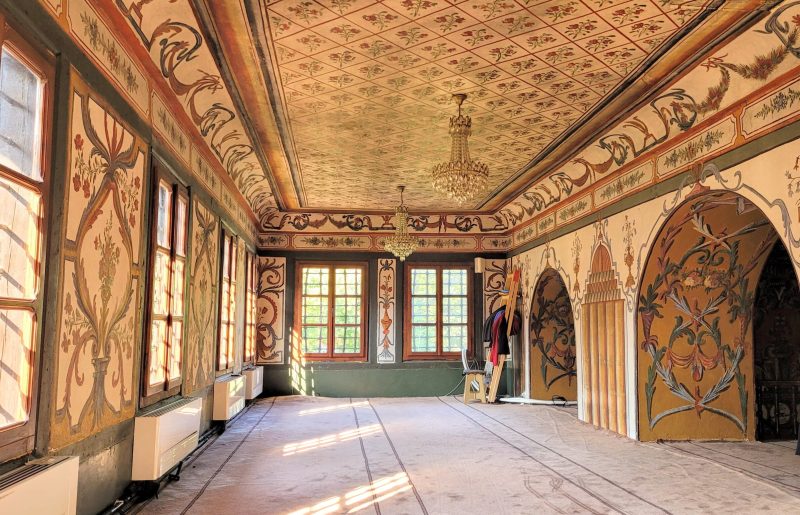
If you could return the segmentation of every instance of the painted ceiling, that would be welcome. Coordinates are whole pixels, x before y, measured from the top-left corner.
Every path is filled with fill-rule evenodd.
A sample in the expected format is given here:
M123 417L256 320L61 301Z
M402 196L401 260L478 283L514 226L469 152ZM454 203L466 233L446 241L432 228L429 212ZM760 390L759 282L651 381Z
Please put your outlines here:
M302 207L310 209L391 209L395 202L394 185L408 184L407 202L412 209L439 211L465 209L437 194L431 187L430 168L449 157L448 120L457 107L451 101L452 92L468 92L465 111L473 117L472 156L490 165L489 193L519 172L558 135L576 125L577 121L704 8L708 1L692 0L516 0L282 0L260 3L266 41L259 42L267 49L274 79L273 98L286 123L282 137L292 163Z

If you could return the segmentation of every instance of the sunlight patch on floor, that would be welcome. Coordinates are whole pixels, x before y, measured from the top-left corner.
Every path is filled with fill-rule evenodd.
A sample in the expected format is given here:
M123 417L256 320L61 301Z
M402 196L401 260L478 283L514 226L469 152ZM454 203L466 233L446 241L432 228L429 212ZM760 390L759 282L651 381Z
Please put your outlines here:
M334 444L351 440L381 431L380 425L376 424L372 424L355 429L298 442L287 444L283 448L283 456L287 456L316 449Z
M330 497L312 506L302 508L292 512L288 515L321 515L344 512L349 513L355 513L372 506L377 503L407 491L413 488L406 473L403 472L374 481L368 485L361 486L341 496Z
M355 408L368 406L368 402L364 401L350 403L344 404L340 404L318 408L302 410L298 413L298 416L305 416L326 413L336 411L353 407Z

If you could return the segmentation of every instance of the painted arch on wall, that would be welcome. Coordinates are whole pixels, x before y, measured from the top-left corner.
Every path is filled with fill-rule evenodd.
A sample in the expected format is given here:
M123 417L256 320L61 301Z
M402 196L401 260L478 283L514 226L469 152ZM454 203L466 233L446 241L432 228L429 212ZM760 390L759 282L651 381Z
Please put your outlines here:
M638 409L639 436L641 440L724 439L753 439L755 435L755 402L753 324L755 294L761 271L779 234L762 210L744 196L728 191L709 192L705 187L696 186L684 201L673 208L655 237L641 275L636 319L637 327Z
M576 346L574 317L568 291L559 273L554 268L546 268L540 276L533 290L529 317L531 392L531 398L549 400L557 396L570 400L577 400Z

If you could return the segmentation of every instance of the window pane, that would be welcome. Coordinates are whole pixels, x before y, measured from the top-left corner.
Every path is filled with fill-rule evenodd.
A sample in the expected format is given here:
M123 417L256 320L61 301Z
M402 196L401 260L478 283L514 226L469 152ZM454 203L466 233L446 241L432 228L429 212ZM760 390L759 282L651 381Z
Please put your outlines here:
M165 378L166 366L166 350L167 328L166 320L157 320L152 322L151 327L150 350L150 362L148 378L148 385L153 386L164 383Z
M172 326L172 338L170 343L169 368L169 379L172 380L179 378L181 375L181 360L182 338L183 324L179 321L173 321Z
M349 326L347 327L335 327L334 353L360 353L360 326Z
M41 180L40 162L42 82L33 72L4 47L0 59L0 135L0 163L33 179Z
M436 326L424 326L412 325L412 352L437 352L436 335Z
M411 301L412 303L411 310L412 324L435 324L437 321L437 302L436 297L412 297Z
M328 320L328 299L324 297L304 297L302 303L302 324L327 324Z
M303 352L306 353L318 354L327 352L328 331L328 327L303 327L302 330Z
M168 314L169 276L169 271L170 261L169 254L159 249L155 255L153 275L153 289L152 312L155 315L165 316Z
M442 283L443 295L467 295L467 271L463 269L446 269L442 271Z
M227 368L228 364L227 363L228 336L229 332L228 328L229 324L226 322L222 322L220 330L220 342L219 353L218 368L222 369Z
M355 325L359 325L361 322L361 297L335 297L335 312L334 323L338 325L346 324Z
M32 312L28 310L1 309L0 314L0 429L27 421L29 408L33 355L32 351L33 339L34 317Z
M329 270L327 268L307 267L302 269L302 291L303 295L328 295Z
M467 333L468 329L467 325L443 325L443 352L461 352L462 348L466 347L467 343Z
M171 187L164 182L160 182L158 189L157 234L157 244L166 248L170 248L170 230L172 191Z
M230 260L229 262L230 254L230 239L227 237L223 237L223 277L230 277Z
M361 295L361 288L362 270L357 268L337 268L335 271L335 280L336 282L335 295Z
M176 224L175 229L176 233L175 238L175 250L177 255L182 256L186 256L186 241L187 207L186 199L179 196L177 201Z
M411 269L411 295L436 295L436 269Z
M443 311L442 320L444 324L467 324L467 297L443 297L442 302L442 309Z
M174 267L172 293L172 303L170 307L170 310L173 316L183 317L184 309L184 281L185 265L184 261L180 259L176 259L174 263Z
M35 296L39 238L39 230L38 226L40 207L40 194L0 177L0 296L6 297L32 300Z

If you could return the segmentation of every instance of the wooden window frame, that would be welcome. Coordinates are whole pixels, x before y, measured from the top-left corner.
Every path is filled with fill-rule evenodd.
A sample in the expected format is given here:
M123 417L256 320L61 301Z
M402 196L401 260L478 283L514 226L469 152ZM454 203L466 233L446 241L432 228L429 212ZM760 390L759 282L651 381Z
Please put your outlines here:
M368 263L361 261L328 261L324 262L306 261L298 261L295 266L294 332L302 348L302 300L303 296L302 281L302 270L306 267L322 268L326 266L329 270L328 315L328 338L327 353L303 353L304 358L308 361L339 361L362 362L367 360L369 340L367 332L368 274L369 270ZM361 289L360 353L334 353L335 322L334 316L335 302L335 268L359 268L362 274Z
M443 325L442 308L443 301L442 276L442 270L465 270L467 274L467 343L468 355L473 355L473 335L474 329L473 306L473 265L466 263L444 263L440 262L422 263L414 262L405 264L404 271L404 321L403 332L404 336L403 353L403 361L410 361L427 360L444 361L461 360L461 352L442 352ZM435 269L437 273L437 319L436 323L437 331L437 352L412 352L411 274L413 269Z
M255 365L255 347L257 319L257 313L256 308L257 300L257 258L256 254L247 250L245 254L245 330L244 342L242 355L243 367L246 365Z
M187 332L186 321L187 304L186 300L191 208L190 210L190 191L171 174L164 170L163 165L154 160L152 190L151 194L154 219L151 223L147 297L147 310L142 365L140 406L145 407L166 398L179 394L183 383L183 373L185 342ZM164 381L158 384L150 385L149 380L151 354L152 324L157 319L165 321L167 338ZM153 314L153 303L156 256L159 250L166 250L169 255L169 271L167 299L167 316ZM171 199L169 209L169 226L168 230L169 248L161 247L157 240L158 226L158 197L159 189L162 184L168 185L171 193ZM173 341L173 322L181 322L181 331L179 376L171 379L169 374ZM179 278L183 288L183 308L180 313L173 313L172 307L175 284L175 264L179 260L183 265L183 277ZM182 256L177 253L177 232L175 223L177 216L179 199L183 201L186 207L184 223L184 247Z
M47 218L49 211L49 192L51 181L51 156L53 131L55 61L54 56L38 49L26 41L21 34L8 25L6 18L0 13L0 49L5 48L41 80L41 102L39 116L39 169L41 179L27 177L22 173L0 164L0 176L10 182L32 190L40 195L40 201L37 225L38 238L33 266L35 277L32 299L0 297L0 309L16 309L33 313L30 352L30 369L27 420L0 430L0 463L29 454L34 450L37 420L39 388L41 373L42 326L44 303L45 250L47 235Z
M218 376L232 372L236 362L235 350L236 340L236 274L238 270L238 236L224 226L221 231L220 250L218 308L218 322L215 369ZM227 331L228 337L226 344L226 361L223 367L221 360L223 354L222 343L223 330ZM229 255L225 257L225 244L227 240L229 244ZM228 299L224 299L226 279L228 283ZM223 313L227 313L227 321L223 322ZM227 263L228 278L225 277Z

